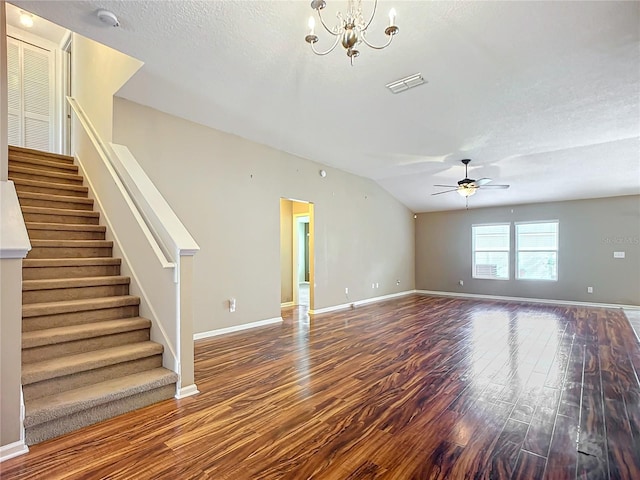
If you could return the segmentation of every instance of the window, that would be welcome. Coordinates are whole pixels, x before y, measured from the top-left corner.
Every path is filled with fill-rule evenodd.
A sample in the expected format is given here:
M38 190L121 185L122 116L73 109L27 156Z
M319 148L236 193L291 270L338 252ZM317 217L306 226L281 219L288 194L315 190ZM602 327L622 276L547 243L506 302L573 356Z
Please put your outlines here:
M554 220L549 222L519 223L515 224L516 234L516 278L522 280L542 280L557 281L558 232L559 222Z
M473 255L472 278L493 279L509 280L509 274L510 232L510 224L488 224L484 225L476 225L472 226L472 243Z

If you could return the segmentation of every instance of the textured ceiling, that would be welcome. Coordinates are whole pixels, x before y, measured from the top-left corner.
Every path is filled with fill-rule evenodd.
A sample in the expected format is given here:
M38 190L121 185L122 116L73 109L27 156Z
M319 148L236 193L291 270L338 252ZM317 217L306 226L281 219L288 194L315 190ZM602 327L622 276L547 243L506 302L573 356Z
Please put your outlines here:
M453 193L431 197L438 190L433 184L451 184L465 176L459 159L472 158L470 178L489 177L512 186L507 190L483 191L469 199L469 207L597 197L640 193L640 2L440 2L380 0L369 40L383 42L388 9L395 6L400 33L387 50L375 51L363 46L353 68L341 47L326 57L313 56L304 40L311 11L308 1L16 1L12 3L146 62L144 66L119 94L127 99L375 180L414 212L464 208L464 199ZM420 71L427 83L395 96L385 89L386 83ZM99 8L109 8L120 18L121 28L104 27L93 15ZM326 19L345 6L345 0L327 0ZM320 33L319 50L330 41ZM374 2L364 1L367 12Z

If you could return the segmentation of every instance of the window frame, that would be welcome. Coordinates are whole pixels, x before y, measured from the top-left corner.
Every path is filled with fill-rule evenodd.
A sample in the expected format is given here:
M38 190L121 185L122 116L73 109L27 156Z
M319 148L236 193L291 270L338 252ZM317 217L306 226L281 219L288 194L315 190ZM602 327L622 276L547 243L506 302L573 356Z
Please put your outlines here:
M544 220L528 221L514 222L515 252L515 257L514 261L515 269L515 279L519 281L548 282L558 282L559 278L559 261L558 263L560 242L559 241L560 234L559 221L558 219L554 219L550 220ZM524 278L520 277L519 258L519 253L522 252L551 252L555 253L556 264L555 267L555 278ZM536 224L556 224L555 250L552 250L545 248L534 250L530 249L524 250L520 250L519 245L518 227L521 225L533 225Z
M511 222L494 222L490 223L472 224L472 247L471 251L472 257L472 279L485 280L492 280L509 281L511 278L511 238L512 234L511 229ZM507 237L508 244L506 250L476 250L476 235L475 231L476 227L489 227L492 226L508 226ZM506 277L480 276L476 275L476 252L503 252L507 254Z

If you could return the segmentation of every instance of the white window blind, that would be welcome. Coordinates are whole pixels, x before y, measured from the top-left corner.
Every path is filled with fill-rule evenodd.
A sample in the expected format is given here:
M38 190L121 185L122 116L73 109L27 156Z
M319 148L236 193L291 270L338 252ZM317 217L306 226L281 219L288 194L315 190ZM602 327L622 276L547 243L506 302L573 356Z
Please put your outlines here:
M509 279L510 228L510 224L485 224L472 226L472 254L473 258L472 273L472 278L489 279L498 279L505 280Z
M54 106L52 89L54 85L53 72L53 52L29 44L12 38L8 38L7 52L8 70L8 140L10 144L48 151L52 151L53 129L53 112Z
M549 222L521 223L516 223L516 278L523 280L543 280L556 281L558 277L557 261L558 257L558 244L559 222L554 220Z

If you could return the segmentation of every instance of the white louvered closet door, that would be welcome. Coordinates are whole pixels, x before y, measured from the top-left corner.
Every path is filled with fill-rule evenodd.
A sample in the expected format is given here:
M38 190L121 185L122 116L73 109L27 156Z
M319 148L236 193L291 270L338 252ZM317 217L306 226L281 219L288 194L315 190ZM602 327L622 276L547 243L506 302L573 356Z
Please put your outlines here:
M8 37L7 53L8 69L8 110L9 144L47 151L53 151L53 120L54 100L53 96L54 76L54 53L50 51Z

